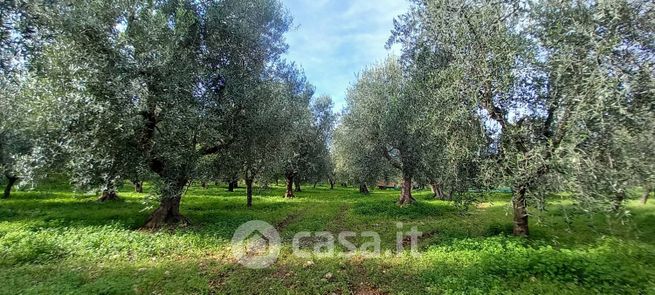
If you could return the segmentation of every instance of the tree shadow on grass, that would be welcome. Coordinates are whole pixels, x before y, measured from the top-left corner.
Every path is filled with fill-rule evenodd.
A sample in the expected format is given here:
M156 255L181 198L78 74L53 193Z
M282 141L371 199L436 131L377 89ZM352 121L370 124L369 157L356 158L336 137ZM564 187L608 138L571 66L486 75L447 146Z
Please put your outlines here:
M34 230L112 225L127 230L137 230L144 224L153 209L146 206L141 197L124 196L121 201L101 203L92 198L77 198L69 193L49 193L45 194L31 193L17 193L15 197L0 203L0 222L15 227L26 228ZM260 197L255 198L256 202L254 208L247 208L245 204L245 198L220 197L212 198L197 196L188 196L183 199L181 206L181 213L187 217L191 222L188 226L176 228L172 232L193 233L230 238L238 226L250 220L263 220L274 224L282 220L291 212L299 211L301 202L272 202Z
M4 289L18 291L23 294L126 294L130 293L139 294L207 294L209 290L208 278L198 274L203 271L198 262L193 260L189 261L169 260L163 263L154 263L142 262L134 263L127 261L108 261L104 263L70 262L63 264L53 264L42 266L21 266L0 271L0 275L13 278L5 281Z
M458 240L426 250L419 258L404 260L367 261L368 278L382 287L395 288L405 285L404 291L414 289L420 293L452 293L537 294L559 292L567 294L644 294L655 286L651 278L655 261L652 246L626 244L619 240L605 240L585 247L556 249L548 246L534 246L522 239L510 237L495 237ZM371 271L374 269L384 269L383 273ZM410 285L403 280L411 277Z
M293 216L286 230L291 233L303 230L379 230L390 235L395 235L394 222L401 222L418 225L422 232L431 232L431 237L425 240L424 245L439 244L456 238L477 237L488 237L511 234L511 215L507 208L506 195L498 195L494 205L474 208L463 214L449 202L436 200L422 201L402 208L395 205L396 191L376 191L367 196L358 194L354 189L340 189L314 188L308 187L295 199L285 199L279 196L280 188L275 188L263 195L256 195L253 209L246 208L245 196L238 192L232 194L223 192L216 196L199 195L188 192L182 201L181 212L192 221L190 225L173 231L229 239L239 225L251 220L263 220L275 225ZM114 225L127 230L136 230L144 223L152 209L144 206L142 195L124 193L123 202L98 203L94 197L74 197L73 193L59 192L18 192L11 199L0 201L0 222L34 229ZM542 224L537 218L531 218L531 234L529 241L547 241L554 245L572 246L589 244L604 236L616 237L624 240L655 242L655 215L652 205L642 206L629 206L634 215L625 225L615 220L610 228L605 215L582 215L572 218L570 224L565 221L561 210L573 211L570 204L553 206L544 216Z
M175 256L158 256L157 261L144 257L135 261L124 258L109 259L102 255L90 261L73 257L63 262L37 265L19 265L0 269L0 276L10 278L5 281L4 290L17 290L29 294L54 294L71 293L94 294L154 293L163 294L328 294L393 294L397 293L416 294L432 293L527 294L555 293L562 294L646 294L655 286L652 279L654 262L652 250L611 240L581 249L555 249L547 247L532 247L515 238L496 237L463 240L427 250L416 258L409 256L367 259L361 257L343 258L302 259L283 254L277 262L268 268L257 270L248 269L220 257L204 256L179 257ZM314 263L307 265L308 259Z

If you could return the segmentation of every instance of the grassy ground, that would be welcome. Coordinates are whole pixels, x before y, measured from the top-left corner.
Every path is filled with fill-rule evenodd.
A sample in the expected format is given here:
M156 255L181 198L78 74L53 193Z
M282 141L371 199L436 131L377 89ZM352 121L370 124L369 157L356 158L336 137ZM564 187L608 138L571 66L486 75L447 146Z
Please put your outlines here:
M246 209L243 188L229 194L224 187L191 188L183 200L182 211L193 223L188 227L152 233L137 230L149 214L142 194L130 193L130 186L121 191L122 201L104 204L97 203L94 197L72 193L67 187L50 186L31 192L15 192L11 200L0 200L0 293L13 294L358 294L491 294L495 293L538 294L655 294L655 206L630 203L632 218L624 223L601 216L583 215L567 220L567 201L554 200L542 216L531 220L531 237L527 239L509 237L511 219L507 206L508 195L499 194L463 214L446 201L430 200L426 191L416 193L419 204L405 208L395 207L396 191L374 191L370 196L361 196L353 189L307 188L293 200L282 199L283 188L255 191L254 209ZM406 231L413 225L429 235L420 239L421 257L402 255L383 258L366 259L358 255L348 258L298 258L291 255L291 238L298 231L376 231L381 235L382 251L395 249L397 222L402 222ZM229 244L235 229L243 223L252 219L263 220L277 226L284 240L284 247L277 263L267 269L251 270L236 264L231 255ZM357 237L353 242L360 245L368 240Z

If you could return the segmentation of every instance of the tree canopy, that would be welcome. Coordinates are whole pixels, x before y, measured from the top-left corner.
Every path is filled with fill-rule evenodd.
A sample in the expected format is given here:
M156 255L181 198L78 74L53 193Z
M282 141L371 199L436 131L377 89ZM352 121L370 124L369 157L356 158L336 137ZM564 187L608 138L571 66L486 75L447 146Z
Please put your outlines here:
M247 205L252 207L253 183L264 186L283 177L286 183L286 197L294 197L303 182L355 183L362 193L369 193L369 186L400 180L399 206L415 203L412 190L430 185L435 198L450 200L465 207L485 192L507 186L513 193L514 235L528 235L529 206L543 208L547 195L570 191L577 205L619 215L627 213L621 208L632 187L641 186L650 191L654 180L653 143L655 44L652 3L645 0L596 1L477 1L413 0L408 12L396 18L387 46L400 45L401 53L362 70L346 92L346 107L338 115L331 97L317 95L300 67L284 58L288 46L284 37L294 24L288 12L278 0L160 1L124 1L6 1L2 3L0 41L1 105L0 128L0 169L8 183L5 198L15 183L28 183L54 171L66 173L78 189L103 192L101 200L117 199L116 191L126 179L140 186L144 179L154 182L159 205L145 225L154 229L166 224L186 222L178 208L185 190L193 181L228 181L232 190L242 178L246 184Z

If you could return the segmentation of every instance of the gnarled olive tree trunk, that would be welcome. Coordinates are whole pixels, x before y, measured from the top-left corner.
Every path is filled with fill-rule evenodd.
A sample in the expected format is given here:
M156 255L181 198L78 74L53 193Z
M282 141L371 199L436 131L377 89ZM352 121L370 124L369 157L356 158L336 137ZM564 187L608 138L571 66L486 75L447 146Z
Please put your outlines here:
M366 195L370 193L367 185L365 182L361 182L359 186L359 192L363 194L367 194Z
M8 181L5 187L4 192L2 197L3 199L7 199L10 197L11 191L13 187L18 180L18 177L14 176L6 175Z
M443 194L443 189L440 183L435 181L431 181L430 183L432 194L433 192L433 198L441 200L445 200L447 199L444 193Z
M286 187L285 198L293 198L295 197L293 189L294 177L294 173L286 173L285 176L286 183Z
M119 200L119 199L115 190L113 189L106 189L105 191L104 189L101 195L98 199L98 201L102 202L115 201Z
M116 184L117 178L114 176L110 176L106 181L101 194L98 198L99 203L100 202L104 202L115 201L119 200L116 190Z
M403 176L403 180L400 197L398 203L398 205L407 205L413 203L417 201L412 197L412 177L410 176Z
M513 230L513 235L518 236L529 236L528 218L527 203L526 194L527 190L525 187L521 187L514 192L512 200L514 221Z
M163 190L159 207L153 212L145 223L144 228L151 229L157 229L167 225L176 224L187 224L189 220L180 214L180 204L183 192L188 180L179 180L171 183L167 183L167 187Z

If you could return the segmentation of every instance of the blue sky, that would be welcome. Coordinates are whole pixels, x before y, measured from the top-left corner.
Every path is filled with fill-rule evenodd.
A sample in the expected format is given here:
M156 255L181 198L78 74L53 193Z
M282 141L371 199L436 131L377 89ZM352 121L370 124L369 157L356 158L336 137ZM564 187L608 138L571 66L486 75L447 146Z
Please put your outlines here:
M345 104L344 100L346 89L355 79L357 73L367 66L382 60L392 53L398 54L398 49L394 48L390 51L386 50L384 46L390 34L393 24L394 17L405 12L410 4L405 0L282 0L294 18L294 28L286 35L290 47L287 55L288 59L294 61L303 68L310 82L316 86L317 94L331 96L335 102L335 108L338 112Z

